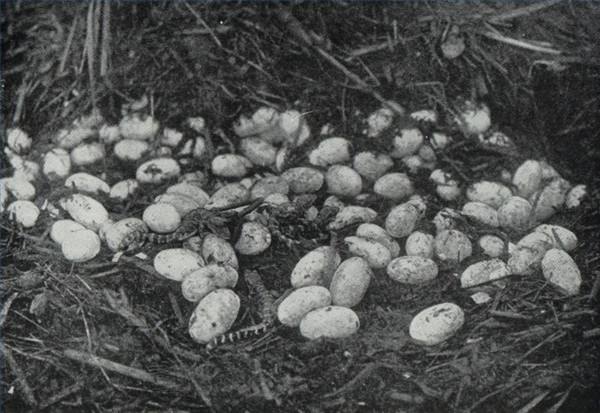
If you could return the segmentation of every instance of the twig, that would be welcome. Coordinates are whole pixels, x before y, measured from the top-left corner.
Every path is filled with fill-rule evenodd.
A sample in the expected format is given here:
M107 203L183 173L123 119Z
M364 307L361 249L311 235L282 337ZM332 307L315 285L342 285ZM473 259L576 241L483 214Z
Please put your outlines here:
M7 298L0 313L0 328L1 330L4 325L5 321L13 301L15 300L18 295L17 291L10 296Z
M352 390L359 382L363 380L369 376L379 368L383 366L378 363L369 363L352 379L341 387L333 392L329 393L324 396L326 398L331 398L347 392Z
M63 355L68 358L75 361L103 369L109 370L128 377L149 383L172 390L176 390L179 392L185 392L187 389L179 383L154 376L144 370L131 367L118 363L90 354L71 349L67 349L63 351Z
M518 8L516 8L510 11L499 14L488 19L489 21L493 23L511 19L531 14L560 3L563 0L548 0Z
M533 44L520 40L514 39L491 31L480 33L486 37L497 41L521 48L538 52L551 54L556 55L562 54L562 51L548 47L537 46Z
M40 410L43 410L67 397L81 389L83 385L80 381L72 385L65 388L44 402L39 406Z
M33 391L27 382L26 377L14 358L13 358L12 353L4 344L0 342L0 349L8 365L16 378L24 399L25 403L29 406L33 407L37 406L37 402L33 393Z

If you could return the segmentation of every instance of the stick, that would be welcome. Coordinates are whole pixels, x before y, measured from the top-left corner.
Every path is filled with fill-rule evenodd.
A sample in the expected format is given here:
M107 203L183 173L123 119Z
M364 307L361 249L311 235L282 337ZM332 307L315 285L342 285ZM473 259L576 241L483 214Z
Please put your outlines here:
M118 363L90 354L71 349L67 349L63 351L64 356L72 360L95 367L112 371L125 376L172 390L185 391L186 389L178 383L165 379L154 376L144 370L131 367Z
M27 382L26 377L14 358L13 359L12 352L2 343L0 343L0 350L4 355L6 362L15 376L25 402L29 406L33 407L37 406L37 402L34 395L33 391Z
M556 55L562 54L562 51L555 49L547 47L537 46L527 42L519 40L504 36L500 34L489 31L482 33L482 35L491 39L521 48L538 52L551 54Z
M18 295L18 293L14 292L11 296L7 298L2 309L0 313L0 330L4 325L5 321L13 301L15 300Z

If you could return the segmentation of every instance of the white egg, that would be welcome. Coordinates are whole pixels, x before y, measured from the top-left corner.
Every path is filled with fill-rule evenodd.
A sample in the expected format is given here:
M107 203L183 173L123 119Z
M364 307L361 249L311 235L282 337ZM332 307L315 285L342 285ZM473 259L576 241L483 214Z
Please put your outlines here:
M253 164L257 166L262 166L262 167L274 165L276 160L277 150L274 146L258 137L251 137L240 140L240 152Z
M540 232L546 234L552 240L552 244L554 248L562 249L566 251L571 251L576 248L578 243L578 239L576 235L571 231L563 227L558 225L542 224L535 228L533 232Z
M281 176L288 182L291 192L296 194L317 192L322 187L325 180L324 175L317 169L306 167L297 167L286 170Z
M217 264L226 266L230 266L236 269L239 269L238 259L232 246L229 242L209 232L204 238L202 242L202 256L207 264Z
M410 173L415 174L421 169L425 168L427 167L425 163L422 158L418 155L414 154L416 155L410 155L402 158L402 163L406 166Z
M267 227L257 222L245 222L242 226L240 235L234 247L236 251L243 255L258 255L268 249L271 244L271 235Z
M461 275L460 280L462 288L468 288L500 279L508 276L510 272L508 265L499 259L495 258L475 263L466 268Z
M544 256L541 262L542 271L545 279L560 290L569 295L575 295L579 294L580 288L582 282L581 273L576 263L564 250L558 249L550 249Z
M532 217L532 206L526 199L516 196L512 196L505 201L498 210L498 219L499 223L502 228L520 232L530 228Z
M265 198L272 194L278 194L287 195L289 192L289 186L286 180L279 176L268 176L258 180L252 187L250 191L250 198L252 199Z
M134 195L139 188L139 184L137 180L133 179L128 179L117 182L110 189L109 196L115 200L124 201L128 199L133 195Z
M291 327L298 327L301 321L307 313L313 310L330 305L332 300L331 294L327 288L320 286L314 285L299 288L295 290L282 300L277 309L277 317L282 324Z
M516 187L518 195L524 198L528 198L534 193L539 190L542 182L542 168L539 161L534 160L527 160L518 167L513 176L512 181L513 185Z
M71 233L69 237L65 239L61 245L61 250L65 258L70 261L78 263L88 261L96 257L100 250L101 243L97 234L91 230L85 229L84 230Z
M385 221L385 229L392 237L399 238L405 237L409 235L413 232L416 225L421 216L416 207L409 203L405 203L396 206L388 214Z
M439 132L434 132L431 136L430 142L433 148L440 150L444 149L451 141L450 137L447 135L443 133Z
M93 142L95 143L81 144L79 145L72 150L70 155L72 164L79 166L83 166L90 165L105 159L106 155L105 149L103 143Z
M501 256L505 251L505 242L501 238L494 235L484 235L478 239L478 243L483 253L492 258L496 258Z
M400 247L397 241L392 238L390 234L387 233L385 229L377 225L369 223L364 223L359 225L356 231L356 236L382 244L385 248L389 250L392 258L394 258L398 256L400 252Z
M402 283L415 285L424 283L432 280L436 278L438 274L438 266L432 259L419 256L404 256L393 259L387 266L386 271L389 277L393 280Z
M8 201L8 196L9 198L8 192L4 186L0 184L0 212L4 212L5 207Z
M192 271L184 276L181 286L182 294L186 300L193 302L198 302L211 292L220 288L233 288L237 284L239 276L235 268L225 265L211 264Z
M451 181L447 184L441 185L436 185L436 192L441 199L448 201L455 201L461 194L461 190L456 181Z
M434 239L433 235L425 233L418 231L413 232L407 237L405 245L405 251L407 256L419 256L425 258L432 258L434 254Z
M368 264L372 268L378 269L385 268L392 258L390 250L380 243L375 241L355 236L345 237L344 241L351 255L363 258Z
M290 278L292 287L297 288L313 285L329 286L334 273L341 261L340 256L334 248L327 246L322 246L310 251L299 260L292 271Z
M420 195L418 194L414 194L412 195L411 195L406 203L414 206L418 211L421 216L425 216L424 215L427 210L427 205L424 198Z
M398 201L405 199L414 193L414 185L408 176L403 173L390 173L380 177L374 184L373 191L377 194L387 199Z
M422 345L431 346L439 344L451 338L461 328L464 323L464 312L460 307L452 303L442 303L426 308L416 315L412 320L409 327L409 334L415 341Z
M67 219L63 219L57 221L52 224L50 234L51 239L59 245L63 243L65 239L69 237L75 232L86 230L84 226L72 220Z
M110 125L104 124L106 125L102 125L98 132L100 142L106 144L110 144L118 142L122 138L120 134L119 127L115 125Z
M424 139L420 130L416 128L407 128L399 131L399 135L394 136L392 144L392 149L390 153L391 157L399 159L416 153L422 144Z
M485 132L491 127L491 116L489 107L483 103L478 104L471 102L466 102L466 108L455 118L455 122L462 128L465 133L472 135L477 135Z
M179 182L181 183L185 183L194 185L200 188L207 184L208 178L204 172L199 170L197 171L185 173L180 177Z
M556 169L546 162L544 161L540 161L540 165L542 169L542 180L545 181L550 181L557 178L561 178L561 176Z
M19 154L28 152L32 144L32 140L27 133L19 128L10 128L6 131L7 135L6 139L8 147L13 151Z
M34 226L39 216L40 212L39 208L32 202L27 200L17 200L8 205L7 211L10 219L15 221L19 225L25 228L30 228Z
M351 158L351 144L347 139L339 137L332 137L324 140L319 143L318 147L309 153L308 156L309 163L316 166L327 167L337 164L343 164L349 162Z
M556 178L538 192L535 193L528 199L533 207L533 221L542 222L549 218L564 205L570 186L569 182L561 178Z
M263 203L265 204L276 205L282 205L287 204L291 202L289 198L285 195L278 193L272 193L274 194L267 195L264 199Z
M296 110L288 110L280 114L279 121L279 128L282 130L285 141L293 147L297 147L305 143L310 138L311 132L309 127L302 113Z
M148 142L139 140L129 139L125 139L116 143L113 149L115 156L122 161L129 162L134 162L140 160L145 154L149 152L151 148Z
M145 223L141 219L133 217L129 217L120 220L114 223L108 221L100 227L99 234L110 250L114 252L121 251L130 246L124 242L134 233L141 232L146 233L148 229Z
M213 193L208 202L204 206L206 209L223 208L248 201L250 197L250 191L243 185L239 183L232 183L224 186Z
M566 208L573 209L579 207L584 198L587 196L587 189L586 185L581 184L575 186L567 193L565 203Z
M434 243L434 251L437 258L443 261L448 261L458 263L472 255L472 246L468 237L460 231L456 230L446 230L437 234Z
M85 140L89 138L94 136L95 132L93 129L86 127L74 127L72 128L59 130L55 136L53 137L53 141L57 143L60 148L67 149L71 149L82 143Z
M463 205L462 214L469 217L478 223L491 227L498 227L499 225L498 214L497 210L490 206L484 203L480 202L468 202Z
M237 317L240 306L240 299L231 289L218 289L211 292L200 301L196 307L190 318L188 328L189 333L193 340L201 344L205 344L214 338L226 332L230 329Z
M158 233L169 233L174 231L181 225L181 216L173 205L165 203L155 203L150 205L144 210L142 219L149 229Z
M170 248L161 251L154 257L153 264L155 270L162 276L168 279L180 282L189 274L198 269L204 266L204 259L197 253L184 248Z
M337 214L335 218L327 227L328 230L334 230L341 229L353 224L371 222L377 217L377 212L370 208L351 205L342 208Z
M179 176L181 171L179 165L175 159L171 158L157 158L145 162L137 168L136 175L136 179L141 183L157 184Z
M334 195L330 195L325 199L323 203L323 207L334 207L339 209L337 210L340 210L345 207L345 203L336 196Z
M135 113L133 114L124 116L119 123L119 133L126 139L148 141L152 140L158 132L160 124L153 117L141 115Z
M186 182L183 182L169 186L166 190L166 194L178 194L192 199L200 207L202 207L208 203L210 197L204 190L197 186Z
M101 225L109 219L108 212L102 204L93 198L82 194L73 194L73 195L60 199L59 204L74 220L92 231L98 231Z
M35 186L31 183L21 177L16 177L12 177L4 178L0 179L0 186L3 186L15 199L20 200L30 200L35 198L36 192Z
M342 165L333 165L328 170L326 176L327 188L329 193L342 197L354 197L361 193L362 187L362 180L359 174L350 167Z
M67 178L65 182L65 186L82 192L86 192L94 194L100 194L102 193L107 194L110 192L110 188L108 184L103 180L97 177L87 173L83 172L79 172L71 175Z
M357 171L362 177L369 181L375 181L382 176L393 167L394 163L392 159L389 155L381 153L372 152L360 152L355 155L353 161L353 169Z
M185 195L178 193L171 193L167 192L158 196L154 199L154 203L163 203L172 205L177 211L181 217L183 217L190 212L201 207L195 200Z
M373 273L367 262L363 258L357 257L352 257L340 263L334 274L329 289L331 293L332 304L349 308L358 305L365 295L373 276Z
M323 337L328 338L343 338L348 337L356 333L360 327L360 321L355 312L348 308L339 306L327 306L312 311L306 314L300 323L300 333L306 338L313 340Z
M214 175L229 178L240 178L248 174L248 173L253 164L248 159L240 155L232 154L221 154L223 155L218 155L212 160L211 167Z
M497 182L487 181L481 181L473 184L468 187L466 193L467 198L471 201L484 203L496 209L500 207L512 194L511 190L505 185Z

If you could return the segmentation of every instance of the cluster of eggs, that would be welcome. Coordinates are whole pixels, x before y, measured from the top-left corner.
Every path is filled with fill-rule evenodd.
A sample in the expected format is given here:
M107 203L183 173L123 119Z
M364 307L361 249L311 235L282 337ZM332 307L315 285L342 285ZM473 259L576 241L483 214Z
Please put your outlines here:
M559 208L576 208L585 194L585 186L572 186L544 161L527 160L513 173L507 173L495 181L479 181L463 190L458 179L436 167L436 154L451 142L443 132L433 132L428 140L417 127L394 128L394 116L400 109L381 108L368 117L365 135L378 140L384 133L393 135L390 153L371 151L354 152L351 142L344 137L324 136L308 154L308 165L287 168L290 151L307 142L312 133L301 113L293 110L282 112L267 107L258 109L251 117L242 116L232 128L239 138L238 153L221 153L210 159L211 171L218 181L211 194L206 187L207 179L201 171L181 174L186 158L176 159L173 155L186 155L205 160L209 150L203 118L190 118L187 125L199 135L187 141L179 130L164 128L151 116L134 113L125 115L118 125L107 125L99 115L91 116L56 134L56 146L42 156L42 166L24 158L32 141L21 129L8 130L7 152L15 173L0 184L2 211L9 197L17 199L7 207L10 216L25 228L33 227L41 211L33 202L40 171L52 182L63 180L65 186L77 192L60 200L59 205L72 219L57 219L51 227L50 237L60 245L65 258L77 263L90 260L100 252L102 240L112 252L123 250L123 243L132 232L151 230L165 235L176 230L187 213L197 208L215 209L263 198L265 203L284 204L301 194L327 192L323 205L334 205L340 210L327 229L335 231L358 223L356 233L343 239L351 257L344 261L332 247L320 247L304 256L291 273L293 292L280 303L277 316L283 325L298 326L306 338L349 336L359 328L358 316L351 310L364 296L375 271L384 270L396 282L415 286L437 278L439 262L456 267L474 252L473 242L490 258L470 265L459 276L462 287L473 289L513 274L530 274L540 267L547 281L568 294L577 294L582 280L577 266L568 253L577 245L577 237L566 228L543 223ZM184 298L198 304L190 321L190 335L202 344L230 329L239 312L239 299L233 290L239 279L237 254L258 255L271 246L270 229L249 215L235 246L214 234L185 243L189 248L165 249L154 257L155 270L166 278L180 282ZM416 315L409 330L415 340L430 345L446 340L461 326L465 316L458 305L443 302ZM437 233L430 234L420 229L428 206L423 194L418 194L410 175L421 168L428 168L438 196L444 200L468 199L460 211L448 208L438 211L433 221ZM114 221L104 205L95 198L107 196L123 204L143 187L160 184L177 179L144 210L141 218L127 217ZM510 139L499 132L488 132L491 122L489 110L484 105L470 105L454 119L464 132L490 144L510 144ZM134 177L110 185L101 178L85 172L71 173L72 164L81 169L103 160L108 154L138 166ZM383 218L375 210L358 204L372 193L395 204ZM465 216L488 231L476 240L460 230L459 223ZM437 114L429 109L410 113L412 120L437 123ZM514 238L515 244L495 235L495 229L504 230ZM251 175L254 168L271 169L270 173ZM61 212L49 205L47 211L58 218ZM315 216L314 210L307 212L307 219ZM398 164L404 172L393 170Z

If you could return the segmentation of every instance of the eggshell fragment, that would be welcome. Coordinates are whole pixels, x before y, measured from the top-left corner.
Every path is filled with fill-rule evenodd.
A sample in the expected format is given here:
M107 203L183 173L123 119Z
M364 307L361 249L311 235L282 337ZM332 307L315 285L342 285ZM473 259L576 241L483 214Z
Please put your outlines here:
M302 113L296 110L288 110L281 113L279 120L279 127L283 133L284 140L292 147L297 147L305 143L311 137L311 131Z
M406 240L405 247L405 251L407 256L419 256L425 258L432 258L434 253L434 239L433 235L424 233L419 231L415 231L408 236Z
M377 225L369 223L365 223L358 226L356 232L356 236L382 244L385 248L389 250L392 258L394 258L398 256L400 252L400 248L398 243L381 227Z
M299 260L292 271L290 278L292 287L297 288L313 285L329 286L334 273L341 261L340 256L334 248L327 246L322 246L310 251Z
M492 258L496 258L501 256L505 250L505 242L499 237L492 235L484 235L478 240L478 244L482 250L482 252Z
M455 119L455 120L466 134L475 135L481 134L487 131L491 125L491 116L489 107L483 103L478 103L467 101L465 105L465 109L461 111Z
M125 218L113 223L109 221L105 222L100 229L99 234L111 251L116 252L126 249L129 245L125 244L125 242L130 235L135 232L147 232L148 230L147 226L141 219L133 217Z
M476 222L487 226L494 227L499 227L498 212L492 207L484 203L480 202L468 202L463 205L462 214L467 216Z
M81 144L79 145L72 150L70 155L71 159L71 162L75 165L81 166L90 165L100 161L106 157L105 149L103 143L93 142L95 143Z
M451 141L451 140L449 136L443 133L439 132L434 132L431 137L430 142L433 148L440 150L444 149Z
M172 158L157 158L148 161L139 166L136 172L136 179L141 183L157 184L176 177L180 175L180 167L176 160Z
M386 270L389 277L393 280L402 283L415 285L424 283L432 280L436 278L438 274L438 266L432 259L419 256L404 256L393 259L388 265Z
M113 149L115 156L122 161L127 162L134 162L141 159L146 153L150 151L150 145L146 141L129 139L125 139L116 143Z
M199 204L193 199L187 196L183 195L179 193L171 193L167 192L156 197L154 200L155 203L163 203L172 205L177 211L181 218L183 217L191 211L200 208L200 204Z
M115 200L124 201L131 197L139 188L139 184L137 180L133 179L129 179L120 181L113 185L110 189L109 196Z
M68 197L60 199L59 204L75 221L94 231L98 231L101 225L109 219L108 212L101 203L90 197L82 194L74 194Z
M237 269L239 268L238 260L234 250L230 243L223 239L213 234L208 233L204 238L202 242L202 256L207 264L212 264L227 265Z
M573 209L579 207L584 198L587 196L587 189L586 185L579 184L575 186L567 193L565 203L566 208Z
M531 225L532 205L525 199L517 196L512 196L506 200L498 210L498 220L501 227L507 229L514 231L523 231L529 228Z
M464 270L460 278L462 288L468 288L503 278L510 274L510 270L507 264L496 258L488 260L482 261L471 265Z
M50 236L52 240L60 245L67 238L74 232L80 231L86 229L84 226L72 220L67 219L63 219L57 221L53 223L51 227Z
M443 261L460 262L472 255L472 246L468 237L463 233L457 230L446 230L437 234L434 243L434 248L436 256Z
M377 212L370 208L351 205L342 208L337 214L334 220L326 228L330 230L335 230L344 228L357 223L372 222L377 216Z
M318 147L309 153L308 158L310 163L315 166L326 167L336 164L342 164L350 161L351 155L351 144L347 139L339 137L333 137L324 140L319 143Z
M377 194L385 198L395 201L403 200L413 194L414 190L413 183L407 175L403 173L390 173L380 177L374 184L373 191Z
M159 128L159 124L153 117L141 115L135 113L133 114L124 116L119 123L119 132L125 139L129 139L147 141L152 140L158 132Z
M560 290L569 295L578 295L582 281L580 270L575 262L564 250L558 249L550 249L545 254L541 262L542 271L545 279Z
M392 147L390 154L393 158L400 159L415 153L423 143L423 135L419 129L415 128L408 128L400 130L400 133L393 138Z
M282 300L277 309L277 316L280 322L285 325L291 327L298 327L302 319L308 313L313 310L330 305L332 300L331 294L327 288L314 285L299 288L295 290Z
M200 301L196 307L189 321L188 328L189 333L193 340L201 344L206 344L212 339L228 331L234 323L239 311L240 305L240 299L231 289L218 289L211 292Z
M182 294L186 300L193 302L198 302L211 292L220 288L233 288L237 284L239 276L235 268L225 265L210 264L204 267L196 269L184 276L181 287Z
M107 194L110 192L110 188L108 184L103 180L97 177L90 174L83 172L73 174L66 179L65 184L66 187L75 189L82 192L86 192L96 194L100 194L102 193Z
M342 165L333 165L328 170L326 176L327 187L329 193L342 197L353 197L359 195L362 189L362 180L359 174L350 167Z
M271 235L268 229L263 225L257 222L245 222L242 226L240 235L235 245L235 250L244 255L258 255L268 249L271 244Z
M26 160L17 155L9 156L8 154L10 163L13 168L13 176L17 178L32 182L36 181L40 175L40 166L35 162Z
M348 308L339 306L327 306L312 311L306 314L300 323L300 333L306 338L313 340L323 337L330 338L343 338L348 337L357 332L360 326L360 322L358 317L355 312Z
M416 315L412 320L409 327L409 333L412 338L420 344L428 346L436 345L445 341L454 335L461 328L464 323L464 312L460 307L452 303L442 303L426 308Z
M68 129L62 129L54 136L53 141L57 143L60 148L67 149L71 149L82 143L85 140L93 136L95 132L94 130L88 127L75 127Z
M296 167L287 170L281 175L287 182L292 193L300 194L303 193L310 193L318 191L323 185L325 179L322 173L316 169L307 167Z
M149 205L144 211L142 218L144 222L153 232L162 233L169 233L174 231L181 225L181 216L173 205L160 202Z
M212 195L204 207L207 209L221 208L225 208L231 205L238 204L248 201L250 196L249 190L243 185L239 183L232 183L224 186L219 189L214 193Z
M98 133L99 141L105 144L111 144L117 142L122 138L120 134L118 126L105 124L100 127Z
M372 152L360 152L355 155L353 161L353 169L357 171L362 177L369 181L375 181L382 176L393 167L394 164L392 158L387 154Z
M197 253L184 248L171 248L160 251L155 257L153 261L154 269L162 276L168 279L176 281L181 281L190 273L204 266L204 259Z
M13 202L9 205L7 209L10 219L15 221L19 225L25 228L30 228L34 226L39 216L40 212L39 208L32 202L27 200L18 200Z
M30 149L32 144L32 140L27 133L19 128L10 128L6 131L7 135L6 139L8 147L13 151L18 154L26 153Z
M416 111L412 112L409 116L413 119L417 121L436 123L438 118L436 111L431 109L423 109Z
M355 236L345 237L344 241L350 253L355 256L363 258L371 268L385 268L391 259L391 253L385 246L378 242L371 240Z
M515 172L512 179L512 183L516 187L518 195L524 198L528 198L534 193L539 190L542 182L542 168L540 162L533 160L527 160L520 165Z
M84 230L74 232L62 242L61 249L64 256L67 260L74 262L85 262L91 260L99 253L101 244L98 235L94 232L85 228Z
M390 127L393 121L394 113L391 109L386 107L383 107L370 114L367 120L368 127L366 132L368 137L377 137L384 131Z
M253 164L257 166L267 166L274 165L276 160L277 150L274 146L260 138L256 137L252 137L250 138L242 139L240 143L240 152Z
M385 230L393 237L399 238L408 236L412 233L420 217L419 211L411 203L404 203L393 208L389 213L385 221Z
M552 241L554 248L563 249L566 251L571 251L576 248L578 243L578 239L576 235L571 231L563 227L558 225L542 224L535 228L533 232L540 232L546 234Z
M221 154L223 155L218 155L212 160L211 167L214 175L230 178L240 178L246 175L253 164L246 158L240 155L232 154Z
M511 190L503 184L497 182L487 181L481 181L471 185L467 188L466 195L469 200L475 202L482 202L496 209L500 207L512 194Z
M252 187L250 191L250 198L254 200L258 198L265 198L270 195L275 194L280 194L287 195L289 192L289 186L286 180L279 176L268 176L258 180Z
M164 128L160 137L160 144L171 147L175 147L182 141L183 137L183 133L175 129L169 128Z
M569 182L561 178L556 178L538 192L534 193L530 198L530 202L533 207L533 221L542 222L549 218L559 209L565 204L566 196L570 188Z
M12 177L4 178L0 179L0 186L3 186L15 199L20 200L30 200L34 198L36 193L36 190L34 185L28 181L20 177L16 177Z
M454 209L450 208L443 208L436 214L432 221L435 227L438 234L443 231L455 228L457 224L457 220L461 218L459 212Z
M461 190L459 186L457 181L451 180L446 184L436 186L436 192L441 199L448 201L455 201L461 194Z

